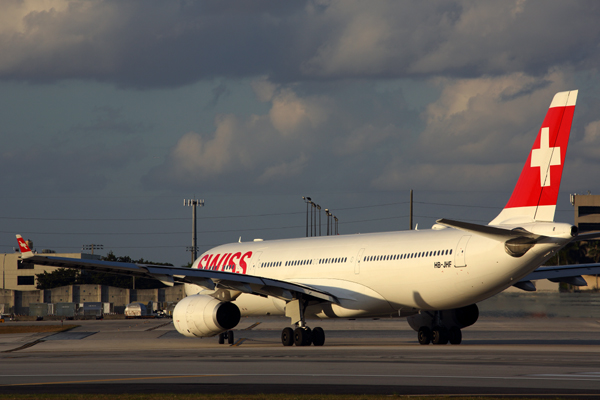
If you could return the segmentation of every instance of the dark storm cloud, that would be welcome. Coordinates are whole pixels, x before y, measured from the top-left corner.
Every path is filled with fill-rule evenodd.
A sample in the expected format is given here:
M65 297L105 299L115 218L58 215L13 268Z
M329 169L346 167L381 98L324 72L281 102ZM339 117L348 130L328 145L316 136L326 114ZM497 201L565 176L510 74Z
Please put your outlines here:
M122 135L130 135L143 132L151 129L151 125L143 122L133 122L127 121L120 109L115 108L108 106L100 106L93 109L95 116L89 123L83 124L78 124L69 129L68 133L79 135L83 133L89 133L95 135L111 134Z
M0 183L7 187L18 187L20 196L31 193L45 194L50 193L71 193L84 191L93 192L98 192L105 188L125 168L135 159L144 155L138 143L128 142L113 146L98 144L79 147L72 149L60 148L54 148L50 146L31 146L25 149L7 151L0 153L0 167L3 172L0 178Z
M38 82L75 78L112 82L122 86L139 88L176 86L214 77L247 77L267 75L275 82L366 77L381 78L441 75L459 77L499 75L518 71L541 76L554 67L567 65L576 68L590 68L599 63L600 4L595 1L562 2L558 1L448 1L444 2L350 1L262 1L256 2L234 1L127 1L67 2L56 0L51 8L41 8L45 3L28 7L26 3L14 2L5 3L0 32L0 79L14 79Z

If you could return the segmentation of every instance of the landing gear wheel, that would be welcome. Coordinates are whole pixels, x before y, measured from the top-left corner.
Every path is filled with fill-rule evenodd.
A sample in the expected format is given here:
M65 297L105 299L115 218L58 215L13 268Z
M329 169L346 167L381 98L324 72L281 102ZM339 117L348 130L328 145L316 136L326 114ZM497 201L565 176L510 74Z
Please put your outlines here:
M448 342L448 334L446 329L442 327L434 327L434 329L432 335L432 343L437 345L441 345L449 343Z
M234 334L231 330L227 332L228 344L233 345L234 343Z
M225 340L225 335L227 334L223 333L220 333L218 339L218 343L220 344L224 344Z
M424 326L419 329L418 334L418 340L421 345L428 345L431 341L432 336L431 331L428 327Z
M456 328L451 328L448 337L450 344L457 345L461 343L462 339L462 334L460 329Z
M325 341L325 334L323 329L319 327L317 327L312 330L312 344L315 346L323 346L323 345Z
M305 346L310 346L312 342L312 331L310 328L306 327L305 330L305 338L302 345Z
M282 330L281 339L283 345L286 346L292 346L294 343L294 332L291 328L287 327Z
M310 328L305 328L299 327L294 330L294 344L297 346L309 346L311 342L311 332Z

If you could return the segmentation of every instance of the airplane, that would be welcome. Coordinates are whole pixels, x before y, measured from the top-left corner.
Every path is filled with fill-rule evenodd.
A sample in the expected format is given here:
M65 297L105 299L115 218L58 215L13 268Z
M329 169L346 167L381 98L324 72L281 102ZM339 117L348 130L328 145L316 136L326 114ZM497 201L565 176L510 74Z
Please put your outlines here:
M513 286L526 290L535 290L532 280L547 279L585 285L582 274L600 274L599 265L575 265L537 268L572 241L585 239L592 236L578 234L576 226L553 221L578 91L557 92L552 101L508 203L487 226L445 219L438 219L431 229L271 240L231 243L212 248L198 257L190 268L63 258L34 254L21 236L17 235L23 261L43 265L109 272L156 279L170 286L176 283L185 283L186 296L174 308L173 319L176 330L189 338L219 336L219 343L234 343L233 330L244 316L284 315L290 319L290 325L282 330L281 341L284 346L324 346L326 333L319 327L309 328L306 321L311 319L406 317L420 344L461 344L463 329L475 323L479 315L477 303Z

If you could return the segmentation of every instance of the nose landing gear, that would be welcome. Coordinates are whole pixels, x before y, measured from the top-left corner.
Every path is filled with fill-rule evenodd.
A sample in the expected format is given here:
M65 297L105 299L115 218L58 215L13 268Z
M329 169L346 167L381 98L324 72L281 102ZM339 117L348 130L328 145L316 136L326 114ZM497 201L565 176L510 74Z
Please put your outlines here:
M224 344L226 340L230 345L234 344L234 334L232 330L228 330L230 331L223 332L219 334L219 344Z

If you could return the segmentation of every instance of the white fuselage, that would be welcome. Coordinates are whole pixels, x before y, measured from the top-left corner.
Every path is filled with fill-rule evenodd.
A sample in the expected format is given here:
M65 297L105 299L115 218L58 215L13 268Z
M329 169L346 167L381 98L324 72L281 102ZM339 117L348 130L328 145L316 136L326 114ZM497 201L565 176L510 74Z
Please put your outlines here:
M339 304L322 304L309 307L307 316L323 318L340 317L353 318L358 317L397 316L417 310L443 310L461 307L481 301L509 287L527 275L569 241L568 237L552 238L537 244L522 257L511 257L505 250L503 242L456 229L438 227L438 229L277 240L227 244L213 248L197 259L192 267L243 273L311 286L335 295L339 300ZM243 315L284 314L285 301L243 294L235 300ZM187 284L185 292L189 295L201 292L203 288ZM228 257L234 261L228 263Z

